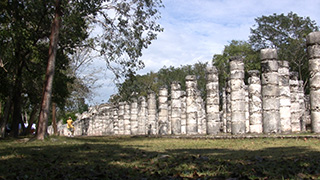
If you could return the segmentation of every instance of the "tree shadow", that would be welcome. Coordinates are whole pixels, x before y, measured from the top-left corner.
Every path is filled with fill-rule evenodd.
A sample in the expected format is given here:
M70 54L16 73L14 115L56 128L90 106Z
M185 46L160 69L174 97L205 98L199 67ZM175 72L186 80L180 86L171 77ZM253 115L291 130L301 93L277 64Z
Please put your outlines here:
M0 179L226 179L231 177L238 179L300 179L319 178L320 166L320 152L304 147L267 148L255 151L243 150L234 150L217 148L199 149L171 149L160 153L156 151L148 151L142 146L125 146L117 144L116 142L123 141L139 140L139 138L102 138L72 138L72 141L66 138L61 140L61 144L43 146L43 145L32 144L24 146L8 146L0 151Z

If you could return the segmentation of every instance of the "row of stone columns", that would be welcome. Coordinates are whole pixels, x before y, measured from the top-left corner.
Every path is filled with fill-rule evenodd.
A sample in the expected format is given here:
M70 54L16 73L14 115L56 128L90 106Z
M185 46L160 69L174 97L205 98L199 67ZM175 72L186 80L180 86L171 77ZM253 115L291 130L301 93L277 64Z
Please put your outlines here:
M284 133L305 131L306 124L305 105L303 87L303 82L298 80L298 74L295 72L289 72L289 64L287 61L279 60L275 49L262 49L260 54L261 62L261 76L258 70L249 71L248 87L244 82L244 64L241 57L234 57L230 59L230 74L225 91L222 92L222 110L220 113L220 98L218 72L215 67L207 67L207 83L206 87L207 93L206 103L204 103L197 88L196 75L190 75L186 77L186 92L182 91L179 82L172 82L171 87L170 102L169 97L168 89L164 87L159 90L158 103L158 109L155 92L149 92L147 99L141 96L138 100L134 99L129 103L122 102L115 106L102 105L91 111L92 115L87 115L79 121L75 123L79 128L76 133L83 134L99 135L114 134L136 135L141 134L158 134L162 135L171 134L216 134L222 132L226 132L234 134L255 133ZM320 133L320 32L315 32L308 35L307 40L309 62L310 78L310 103L312 132Z
M228 116L227 108L229 105L225 104L225 110L220 119L219 104L219 89L217 71L215 67L207 67L207 88L206 117L205 122L201 117L201 109L204 109L199 101L199 95L196 85L195 77L191 76L187 77L187 92L185 97L178 82L173 82L171 86L171 102L168 101L168 90L165 88L161 88L159 94L159 113L156 109L156 100L155 93L150 93L148 97L148 104L144 97L140 97L138 101L133 99L131 103L119 103L118 107L101 107L92 120L89 134L95 135L116 134L136 135L151 134L216 134L222 132L227 132L228 126L227 120L229 115L231 119L229 132L233 134L255 133L290 132L297 132L302 130L302 113L303 101L300 100L303 95L303 89L297 78L296 73L291 73L291 79L289 84L288 67L287 62L277 61L275 57L273 62L266 62L267 68L273 63L278 63L279 67L278 71L272 71L277 74L279 79L278 91L268 91L276 89L275 85L274 75L266 73L263 74L263 83L260 84L259 71L256 70L249 71L248 88L248 93L244 84L244 67L241 58L232 58L230 64L231 74L229 83L230 85L229 101L223 100L229 103L231 111ZM246 127L246 111L248 111L249 117L249 125ZM274 118L273 113L279 111L280 119ZM264 99L261 96L262 84L265 88L262 94ZM245 94L248 94L248 104L245 99ZM80 123L78 127L82 129L84 125ZM271 93L279 93L279 97ZM169 103L171 108L169 114ZM270 125L264 128L265 124ZM294 119L290 119L291 114Z

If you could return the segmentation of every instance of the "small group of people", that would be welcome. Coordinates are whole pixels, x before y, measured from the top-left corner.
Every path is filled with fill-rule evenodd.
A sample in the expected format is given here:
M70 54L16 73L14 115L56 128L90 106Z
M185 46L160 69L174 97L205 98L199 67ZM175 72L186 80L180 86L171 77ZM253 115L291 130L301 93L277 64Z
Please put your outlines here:
M71 117L69 117L67 121L67 129L69 130L68 135L68 137L73 137L74 136L74 132L75 128L73 125L73 121Z

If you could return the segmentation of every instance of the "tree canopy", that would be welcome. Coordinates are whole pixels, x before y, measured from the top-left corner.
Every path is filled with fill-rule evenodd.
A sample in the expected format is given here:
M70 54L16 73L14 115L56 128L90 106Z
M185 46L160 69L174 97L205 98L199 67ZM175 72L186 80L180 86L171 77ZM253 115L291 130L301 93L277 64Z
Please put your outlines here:
M278 54L279 60L285 60L289 61L290 65L291 71L295 71L299 73L299 79L304 80L304 82L307 82L309 77L308 68L308 61L306 51L306 36L311 32L320 30L316 23L308 17L299 17L296 13L290 12L287 15L283 14L274 14L269 16L265 16L259 17L255 19L256 23L251 30L251 34L249 38L249 42L252 46L253 49L257 51L263 48L275 48L278 50Z
M160 87L164 87L168 88L169 93L171 89L171 84L174 80L180 82L182 90L185 90L185 77L188 75L196 75L198 83L198 89L200 90L202 98L205 99L206 97L206 90L205 92L206 84L206 71L207 63L198 62L193 65L186 65L178 67L177 68L172 66L168 67L165 66L157 72L151 72L144 75L136 75L126 79L123 83L118 83L117 85L118 89L118 93L109 100L111 102L125 101L129 101L132 97L136 98L139 96L147 96L148 92L151 90L157 94Z
M301 17L291 11L288 15L282 14L274 14L267 16L257 17L255 20L256 22L251 29L251 33L248 41L242 41L232 40L229 45L226 45L222 54L215 54L213 57L213 64L216 65L219 71L219 75L221 87L223 87L228 76L229 72L228 66L229 64L228 60L233 56L239 56L244 59L246 76L249 69L250 70L255 69L260 70L260 63L259 54L261 49L266 48L277 48L279 60L287 60L290 64L290 71L294 71L299 72L299 79L304 80L306 91L308 88L307 84L309 75L308 66L308 61L306 51L306 36L311 32L319 30L319 29L315 22L308 17Z
M59 35L55 68L55 76L53 81L52 100L62 109L66 106L66 100L74 89L80 87L70 86L79 81L69 70L72 69L71 56L76 52L77 48L86 47L90 48L105 59L108 68L114 72L117 78L132 73L143 67L143 63L139 58L142 54L142 49L147 48L162 29L156 21L160 17L159 10L162 6L161 0L86 0L82 1L73 0L61 1L61 24ZM3 136L5 125L9 123L12 127L12 134L18 136L18 124L22 123L21 112L26 110L31 118L31 111L38 111L43 89L44 74L45 74L48 57L50 28L54 18L56 6L54 0L44 1L24 1L19 0L15 1L2 1L0 8L0 75L1 79L0 83L1 87L7 87L0 90L0 99L1 107L0 112L1 136ZM99 27L101 28L96 31L92 31L93 27ZM79 83L85 87L82 89L87 89L84 84Z

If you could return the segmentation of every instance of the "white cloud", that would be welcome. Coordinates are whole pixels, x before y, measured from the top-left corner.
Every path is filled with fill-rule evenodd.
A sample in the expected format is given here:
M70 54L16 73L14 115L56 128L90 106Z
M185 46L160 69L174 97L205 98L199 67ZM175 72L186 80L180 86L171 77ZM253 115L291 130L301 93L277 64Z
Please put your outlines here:
M319 9L320 5L320 0L163 0L165 8L161 9L162 17L159 21L165 31L158 35L158 39L154 41L148 49L144 50L142 58L145 63L145 69L139 71L139 74L144 74L152 71L156 72L165 65L166 67L173 66L178 67L182 65L193 64L199 61L204 62L211 61L213 55L221 53L225 45L229 44L230 40L247 40L250 33L250 29L255 23L254 19L263 15L271 15L274 13L280 14L282 13L286 14L292 11L303 17L309 17L319 25L320 21L320 13ZM98 91L102 98L106 102L111 94L116 92L114 86L112 88L109 82L104 85L107 86ZM102 99L96 98L98 103Z

